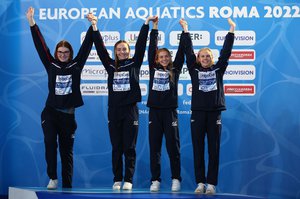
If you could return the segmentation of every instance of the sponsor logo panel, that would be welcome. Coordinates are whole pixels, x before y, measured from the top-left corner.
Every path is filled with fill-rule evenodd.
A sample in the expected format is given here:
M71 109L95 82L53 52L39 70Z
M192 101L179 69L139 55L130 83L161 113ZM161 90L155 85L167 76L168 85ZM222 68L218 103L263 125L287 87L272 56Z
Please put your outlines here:
M225 84L224 87L224 92L226 96L251 96L255 95L255 85L253 84Z
M135 46L136 43L138 38L139 32L140 31L128 31L126 32L125 33L125 41L127 41L128 42L130 46ZM165 33L162 31L158 31L158 46L163 46L165 43ZM149 32L147 40L147 46L149 45L150 37L150 32Z
M116 42L120 40L120 33L117 31L104 31L102 32L101 33L101 34L103 41L106 47L107 46L114 46ZM81 45L84 40L86 33L87 32L82 32L81 35Z
M189 31L191 36L192 41L194 46L206 46L210 44L210 33L207 31ZM179 44L180 38L180 34L181 36L182 31L172 31L170 32L169 41L170 45L174 46L178 46Z
M108 76L108 75L104 67L105 66L99 65L86 65L83 69L81 75L81 79L84 80L107 80Z
M178 84L178 96L182 96L183 94L183 84L179 83Z
M226 70L224 74L223 80L254 80L256 75L256 71L254 66L252 65L229 65Z
M182 68L180 76L179 75L179 80L191 80L190 75L188 69L186 65L183 65L183 68Z
M84 83L80 85L82 95L85 96L108 96L108 90L107 83L87 83L89 84Z
M231 55L229 59L231 61L255 61L255 50L251 49L233 49Z
M255 45L256 41L256 34L254 31L248 30L250 31L235 31L234 42L234 46L251 46ZM224 40L225 42L225 36L227 35L228 31L216 31L215 36L215 44L219 46L223 46Z
M96 50L93 49L93 51L92 49L87 60L87 62L101 62L101 61L98 55ZM110 57L114 57L113 56L112 50L107 49L108 53L109 53Z
M190 83L186 85L186 92L187 96L191 96L192 94L192 84Z
M148 93L148 88L147 84L143 83L138 84L140 85L141 93L142 96L146 96Z
M149 66L147 65L142 65L140 71L140 75L139 76L140 80L149 80L150 75L149 72Z

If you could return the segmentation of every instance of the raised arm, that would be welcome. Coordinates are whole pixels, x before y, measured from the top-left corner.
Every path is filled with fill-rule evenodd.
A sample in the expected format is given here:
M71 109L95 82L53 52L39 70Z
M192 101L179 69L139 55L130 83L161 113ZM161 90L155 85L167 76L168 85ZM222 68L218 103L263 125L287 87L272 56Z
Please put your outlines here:
M187 67L190 68L194 65L196 61L196 57L194 51L192 42L190 34L188 30L188 22L181 18L180 23L184 31L181 36L182 41L184 50L184 52L186 55L186 59Z
M75 61L78 61L79 66L83 67L89 55L93 44L93 40L92 36L94 27L96 22L95 23L95 19L93 19L88 21L92 22L91 23L91 25L86 33L84 40L82 44L76 57L75 56ZM87 18L89 17L88 15Z
M27 11L26 16L28 20L30 27L31 32L34 44L37 51L41 60L45 67L47 67L49 63L53 61L54 59L54 58L51 54L49 49L39 28L35 22L34 17L34 9L33 7L29 7Z
M180 38L178 49L175 57L174 64L173 64L176 68L177 71L180 72L183 66L184 60L184 47L183 38L183 34L188 32L187 22L183 19L180 19L179 23L181 26L183 31L182 32Z
M97 23L98 21L97 17L96 17L91 13L87 15L87 19L91 22L93 28L92 39L95 44L95 45L97 52L98 55L104 67L107 69L109 65L112 61L112 59L109 54L105 46L101 35L97 27Z
M154 16L149 16L145 21L142 27L141 28L137 41L135 45L135 51L134 58L137 63L137 66L141 66L141 65L143 61L145 51L146 47L147 40L149 28L149 22L154 20L158 17Z
M218 59L218 62L216 63L217 67L221 68L225 71L226 68L228 64L228 61L232 51L234 40L234 32L236 25L230 18L228 18L228 22L230 26L230 28L228 34L226 35L224 43L222 48L220 52L220 55Z
M149 67L153 67L155 63L155 58L157 49L157 45L158 41L157 42L158 32L158 17L152 21L153 23L153 29L151 31L150 36L150 40L148 52L148 59Z

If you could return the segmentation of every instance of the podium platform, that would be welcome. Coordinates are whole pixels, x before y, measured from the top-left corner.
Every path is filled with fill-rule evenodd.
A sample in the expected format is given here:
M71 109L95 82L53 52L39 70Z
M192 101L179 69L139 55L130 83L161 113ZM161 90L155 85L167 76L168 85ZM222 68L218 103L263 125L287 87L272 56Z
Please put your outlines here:
M36 187L9 187L9 193L8 198L11 199L73 199L116 199L114 198L125 199L131 198L138 199L185 199L199 199L203 198L212 199L261 199L261 197L252 196L235 194L221 193L214 195L197 194L192 192L173 192L161 190L161 192L153 193L148 190L144 189L135 189L131 191L114 191L110 189L67 189L47 190L46 188Z

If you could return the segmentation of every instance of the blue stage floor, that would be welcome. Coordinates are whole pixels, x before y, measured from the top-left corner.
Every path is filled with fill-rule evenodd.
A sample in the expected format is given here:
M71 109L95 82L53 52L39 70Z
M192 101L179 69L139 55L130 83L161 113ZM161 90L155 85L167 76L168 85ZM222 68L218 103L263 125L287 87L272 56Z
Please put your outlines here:
M106 199L125 198L144 199L167 199L165 198L180 199L206 198L213 199L260 199L261 197L234 194L224 193L219 193L214 195L196 194L192 192L173 192L161 190L160 192L154 193L148 190L144 189L135 189L131 191L113 191L110 189L65 189L61 189L50 191L44 188L36 187L9 187L9 199L71 199L93 199L97 198L101 199L105 198Z

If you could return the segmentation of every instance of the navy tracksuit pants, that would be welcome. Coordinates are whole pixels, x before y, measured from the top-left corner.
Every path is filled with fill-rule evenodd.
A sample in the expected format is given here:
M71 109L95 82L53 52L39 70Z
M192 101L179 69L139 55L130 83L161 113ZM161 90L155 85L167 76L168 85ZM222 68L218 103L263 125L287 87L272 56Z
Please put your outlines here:
M45 154L47 165L47 173L50 179L57 179L57 151L58 145L61 158L62 172L62 188L72 188L73 164L73 154L74 136L77 125L75 120L75 116L76 115L62 112L50 107L46 106L42 112L41 115L42 126L44 135L45 150Z
M221 124L221 111L211 111L213 112L205 111L192 111L191 120L191 130L193 147L194 161L194 167L195 173L196 183L207 183L217 185L218 181L219 161L220 142L221 130L222 125ZM207 177L205 174L205 137L207 134L208 148L208 166Z
M172 179L177 179L181 181L181 177L180 172L181 172L180 153L180 142L178 126L178 120L177 113L176 109L162 109L150 108L149 115L149 134L150 156L150 164L152 177L151 178L151 182L156 180L161 181L160 174L161 176L161 151L163 136L165 134L166 146L170 161L170 165L171 169Z
M136 144L138 132L138 121L139 117L138 108L136 104L131 104L133 105L128 105L120 107L109 107L108 111L108 115L109 123L108 122L111 143L112 145L112 162L114 178L114 182L123 180L123 154L125 158L125 170L124 181L132 183L133 177L135 171L136 155Z

